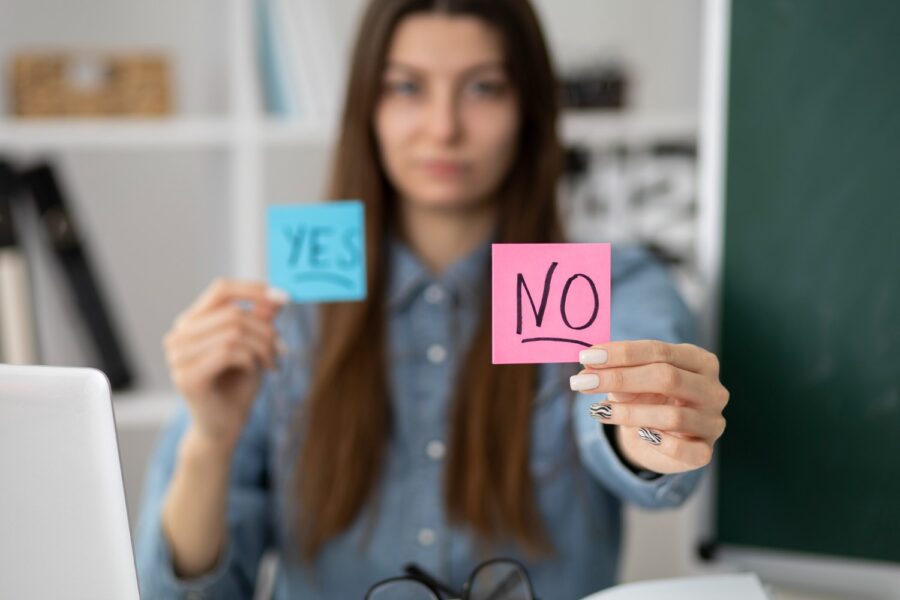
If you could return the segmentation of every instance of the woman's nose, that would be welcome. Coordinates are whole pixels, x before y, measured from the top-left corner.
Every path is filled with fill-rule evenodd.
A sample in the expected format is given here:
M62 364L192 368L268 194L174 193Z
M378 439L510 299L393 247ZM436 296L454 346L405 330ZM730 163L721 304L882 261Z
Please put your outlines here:
M432 98L426 118L426 127L429 134L437 141L443 143L451 143L458 140L462 131L458 102L451 94L441 94Z

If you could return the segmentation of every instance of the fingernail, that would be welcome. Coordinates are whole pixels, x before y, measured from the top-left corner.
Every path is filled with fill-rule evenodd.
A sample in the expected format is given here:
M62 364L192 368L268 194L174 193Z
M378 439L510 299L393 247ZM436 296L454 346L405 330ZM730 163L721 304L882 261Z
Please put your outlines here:
M274 342L277 353L282 357L286 356L289 352L289 348L282 338L276 337Z
M579 353L579 360L581 364L588 365L596 365L605 364L608 359L608 352L604 349L591 348L591 349L584 350Z
M610 419L612 415L611 414L612 408L611 404L605 403L596 403L591 405L590 409L590 413L592 417L599 418L606 420Z
M574 391L583 391L593 389L599 387L599 376L595 374L578 374L570 377L570 388Z
M269 287L266 291L266 297L270 300L276 303L284 305L288 303L290 299L290 295L286 291L273 287Z
M638 431L639 438L640 437L649 443L656 445L660 445L662 441L661 434L653 430L645 428L640 428Z

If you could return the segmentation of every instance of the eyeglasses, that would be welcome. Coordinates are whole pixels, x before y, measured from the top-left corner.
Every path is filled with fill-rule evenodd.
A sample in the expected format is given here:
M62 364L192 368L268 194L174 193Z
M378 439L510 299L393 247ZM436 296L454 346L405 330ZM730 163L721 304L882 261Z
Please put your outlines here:
M448 598L463 600L537 600L534 596L530 580L523 566L517 561L510 559L492 559L477 566L472 572L461 591L455 590L446 584L438 580L414 564L406 565L404 569L406 575L381 581L372 586L365 596L365 600L444 600Z

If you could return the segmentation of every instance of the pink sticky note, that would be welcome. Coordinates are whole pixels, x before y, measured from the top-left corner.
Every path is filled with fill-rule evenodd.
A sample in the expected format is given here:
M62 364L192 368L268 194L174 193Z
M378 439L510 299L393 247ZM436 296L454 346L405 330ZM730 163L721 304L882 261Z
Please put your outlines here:
M579 351L596 344L608 342L610 333L610 245L606 243L571 243L567 244L493 244L492 249L492 363L497 364L578 362Z

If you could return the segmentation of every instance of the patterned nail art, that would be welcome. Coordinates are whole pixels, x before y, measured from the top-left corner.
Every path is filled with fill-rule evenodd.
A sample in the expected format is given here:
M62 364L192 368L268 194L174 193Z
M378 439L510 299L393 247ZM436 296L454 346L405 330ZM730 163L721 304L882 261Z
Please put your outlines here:
M590 413L592 417L604 419L610 419L611 417L612 408L610 404L604 404L596 403L591 405L590 409Z
M662 440L661 436L658 432L645 428L640 428L638 431L638 435L643 439L648 442L654 445L660 445Z

